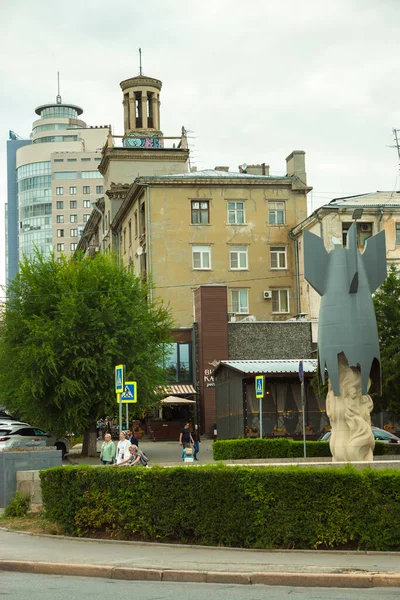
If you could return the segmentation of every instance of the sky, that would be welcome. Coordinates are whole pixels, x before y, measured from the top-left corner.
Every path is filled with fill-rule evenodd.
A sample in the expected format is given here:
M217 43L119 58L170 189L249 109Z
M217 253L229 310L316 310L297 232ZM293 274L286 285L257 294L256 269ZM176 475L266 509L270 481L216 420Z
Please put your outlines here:
M400 127L400 79L398 75L400 4L399 0L215 0L71 0L63 3L52 0L14 0L0 5L0 180L0 284L5 282L4 205L6 197L6 140L11 129L22 137L29 137L37 106L54 101L57 93L57 71L60 71L62 99L84 107L83 119L90 125L112 124L115 135L123 133L122 93L119 86L120 81L139 74L138 47L142 48L144 74L162 80L161 111L161 128L166 136L179 136L182 125L190 132L191 162L200 169L228 165L233 172L242 164L267 163L272 174L285 175L285 158L294 150L305 150L308 182L314 188L309 197L309 210L314 209L335 197L375 191L399 189L399 166L391 129Z

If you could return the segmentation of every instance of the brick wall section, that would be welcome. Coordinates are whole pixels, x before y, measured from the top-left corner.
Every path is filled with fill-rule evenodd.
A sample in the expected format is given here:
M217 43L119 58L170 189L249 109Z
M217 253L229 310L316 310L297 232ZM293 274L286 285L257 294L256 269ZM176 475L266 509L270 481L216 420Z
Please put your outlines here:
M311 342L311 323L302 321L289 321L285 322L254 322L244 323L240 322L228 323L229 355L229 360L258 360L301 359L310 358L312 349Z
M195 314L195 321L197 322L198 346L199 381L201 404L201 430L205 433L212 433L216 419L216 405L214 380L211 374L213 370L212 362L216 360L226 360L228 356L228 333L227 310L227 288L223 286L201 286L194 292Z

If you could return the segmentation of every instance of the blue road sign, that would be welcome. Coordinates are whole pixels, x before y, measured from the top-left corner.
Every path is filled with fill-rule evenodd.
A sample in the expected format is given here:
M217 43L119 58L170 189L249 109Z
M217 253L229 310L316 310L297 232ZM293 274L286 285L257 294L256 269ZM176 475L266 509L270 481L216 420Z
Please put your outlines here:
M255 378L255 382L256 398L263 398L264 394L264 376L256 376Z
M136 403L137 401L137 382L125 382L123 394L122 392L121 397L121 401L124 403Z
M304 370L303 361L301 360L300 359L299 364L298 371L299 379L302 383L303 382L304 376Z
M124 365L117 365L115 368L115 391L117 394L125 392L124 391Z

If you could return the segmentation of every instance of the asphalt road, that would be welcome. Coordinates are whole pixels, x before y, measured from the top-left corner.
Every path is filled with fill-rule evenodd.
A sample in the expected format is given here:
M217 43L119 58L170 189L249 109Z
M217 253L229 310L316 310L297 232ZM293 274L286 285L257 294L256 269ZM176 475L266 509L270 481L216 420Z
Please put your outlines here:
M81 577L72 577L49 575L38 575L0 572L0 598L9 598L13 600L67 600L78 598L92 599L141 598L148 600L176 600L176 598L190 598L190 600L203 600L208 596L215 600L243 600L259 600L263 598L270 600L283 600L289 598L293 600L361 600L377 599L382 600L398 598L400 594L400 588L346 589L304 588L210 584L122 581Z

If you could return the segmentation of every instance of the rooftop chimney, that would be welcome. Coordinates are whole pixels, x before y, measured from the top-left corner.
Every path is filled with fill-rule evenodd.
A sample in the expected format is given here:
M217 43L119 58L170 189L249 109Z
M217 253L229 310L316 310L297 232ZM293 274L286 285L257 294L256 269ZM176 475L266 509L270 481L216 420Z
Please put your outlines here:
M229 172L229 166L216 166L215 169L216 171Z
M305 168L305 151L294 151L286 158L287 168L287 176L295 176L305 185L307 184L307 180Z

